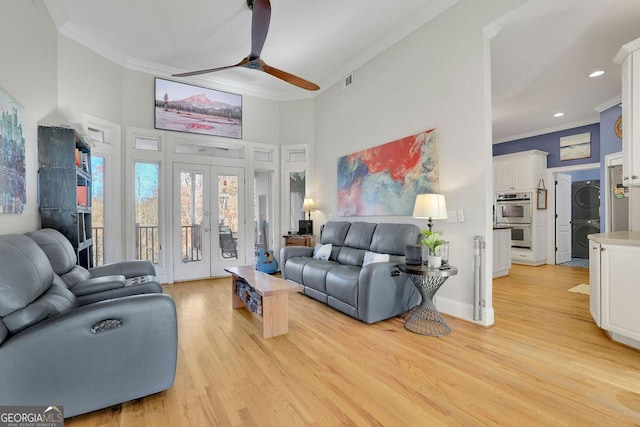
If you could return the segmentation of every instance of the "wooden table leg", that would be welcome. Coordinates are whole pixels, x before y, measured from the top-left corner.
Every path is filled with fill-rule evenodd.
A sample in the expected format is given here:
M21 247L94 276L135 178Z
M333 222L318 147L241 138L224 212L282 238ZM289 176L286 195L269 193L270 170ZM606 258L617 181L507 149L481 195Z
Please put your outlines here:
M268 338L287 333L288 331L288 294L282 294L278 295L265 296L262 301L263 307L263 314L262 318L263 324L263 338Z

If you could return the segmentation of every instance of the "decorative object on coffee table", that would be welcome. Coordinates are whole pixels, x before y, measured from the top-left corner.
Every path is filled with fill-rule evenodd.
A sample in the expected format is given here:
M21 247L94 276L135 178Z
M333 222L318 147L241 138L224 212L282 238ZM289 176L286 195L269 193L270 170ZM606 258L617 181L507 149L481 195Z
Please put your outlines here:
M414 265L400 264L398 267L400 271L407 274L422 296L422 301L413 311L406 320L404 325L407 330L419 334L439 337L450 333L451 329L437 310L433 302L433 297L448 277L456 275L458 271L456 267L450 266L444 269L434 268L424 265Z

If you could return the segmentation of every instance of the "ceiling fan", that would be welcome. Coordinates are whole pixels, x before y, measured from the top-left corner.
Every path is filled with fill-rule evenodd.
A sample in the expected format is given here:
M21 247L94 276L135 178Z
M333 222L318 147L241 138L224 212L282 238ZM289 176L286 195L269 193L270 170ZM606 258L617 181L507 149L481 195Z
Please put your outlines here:
M270 23L271 7L269 0L246 0L248 8L252 10L251 51L249 55L238 63L233 65L215 68L183 73L172 75L175 77L184 77L204 74L236 67L242 67L262 71L291 84L307 90L318 90L319 86L309 81L266 64L260 57L267 35Z

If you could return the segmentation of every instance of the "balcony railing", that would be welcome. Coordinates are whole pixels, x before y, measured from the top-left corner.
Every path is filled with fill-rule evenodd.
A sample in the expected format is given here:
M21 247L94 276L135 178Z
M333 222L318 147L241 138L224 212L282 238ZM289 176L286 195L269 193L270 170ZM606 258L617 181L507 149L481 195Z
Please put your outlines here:
M136 224L135 230L136 240L136 255L138 260L148 260L154 264L158 264L160 242L158 226L148 226Z
M160 243L158 226L152 226L136 224L135 230L136 242L136 258L142 260L150 260L154 265L158 263ZM193 262L202 261L202 225L187 225L181 227L181 250L183 262ZM237 258L237 233L232 231L227 227L221 225L219 233L221 256L224 258ZM93 227L94 251L94 265L96 266L104 264L104 227Z

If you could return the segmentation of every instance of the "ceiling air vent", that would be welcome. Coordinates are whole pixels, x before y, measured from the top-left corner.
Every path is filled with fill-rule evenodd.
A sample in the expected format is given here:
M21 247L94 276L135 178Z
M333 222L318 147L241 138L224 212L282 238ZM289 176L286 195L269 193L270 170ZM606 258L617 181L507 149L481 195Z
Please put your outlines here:
M345 89L353 85L353 73L348 74L343 80L342 84L342 88Z

